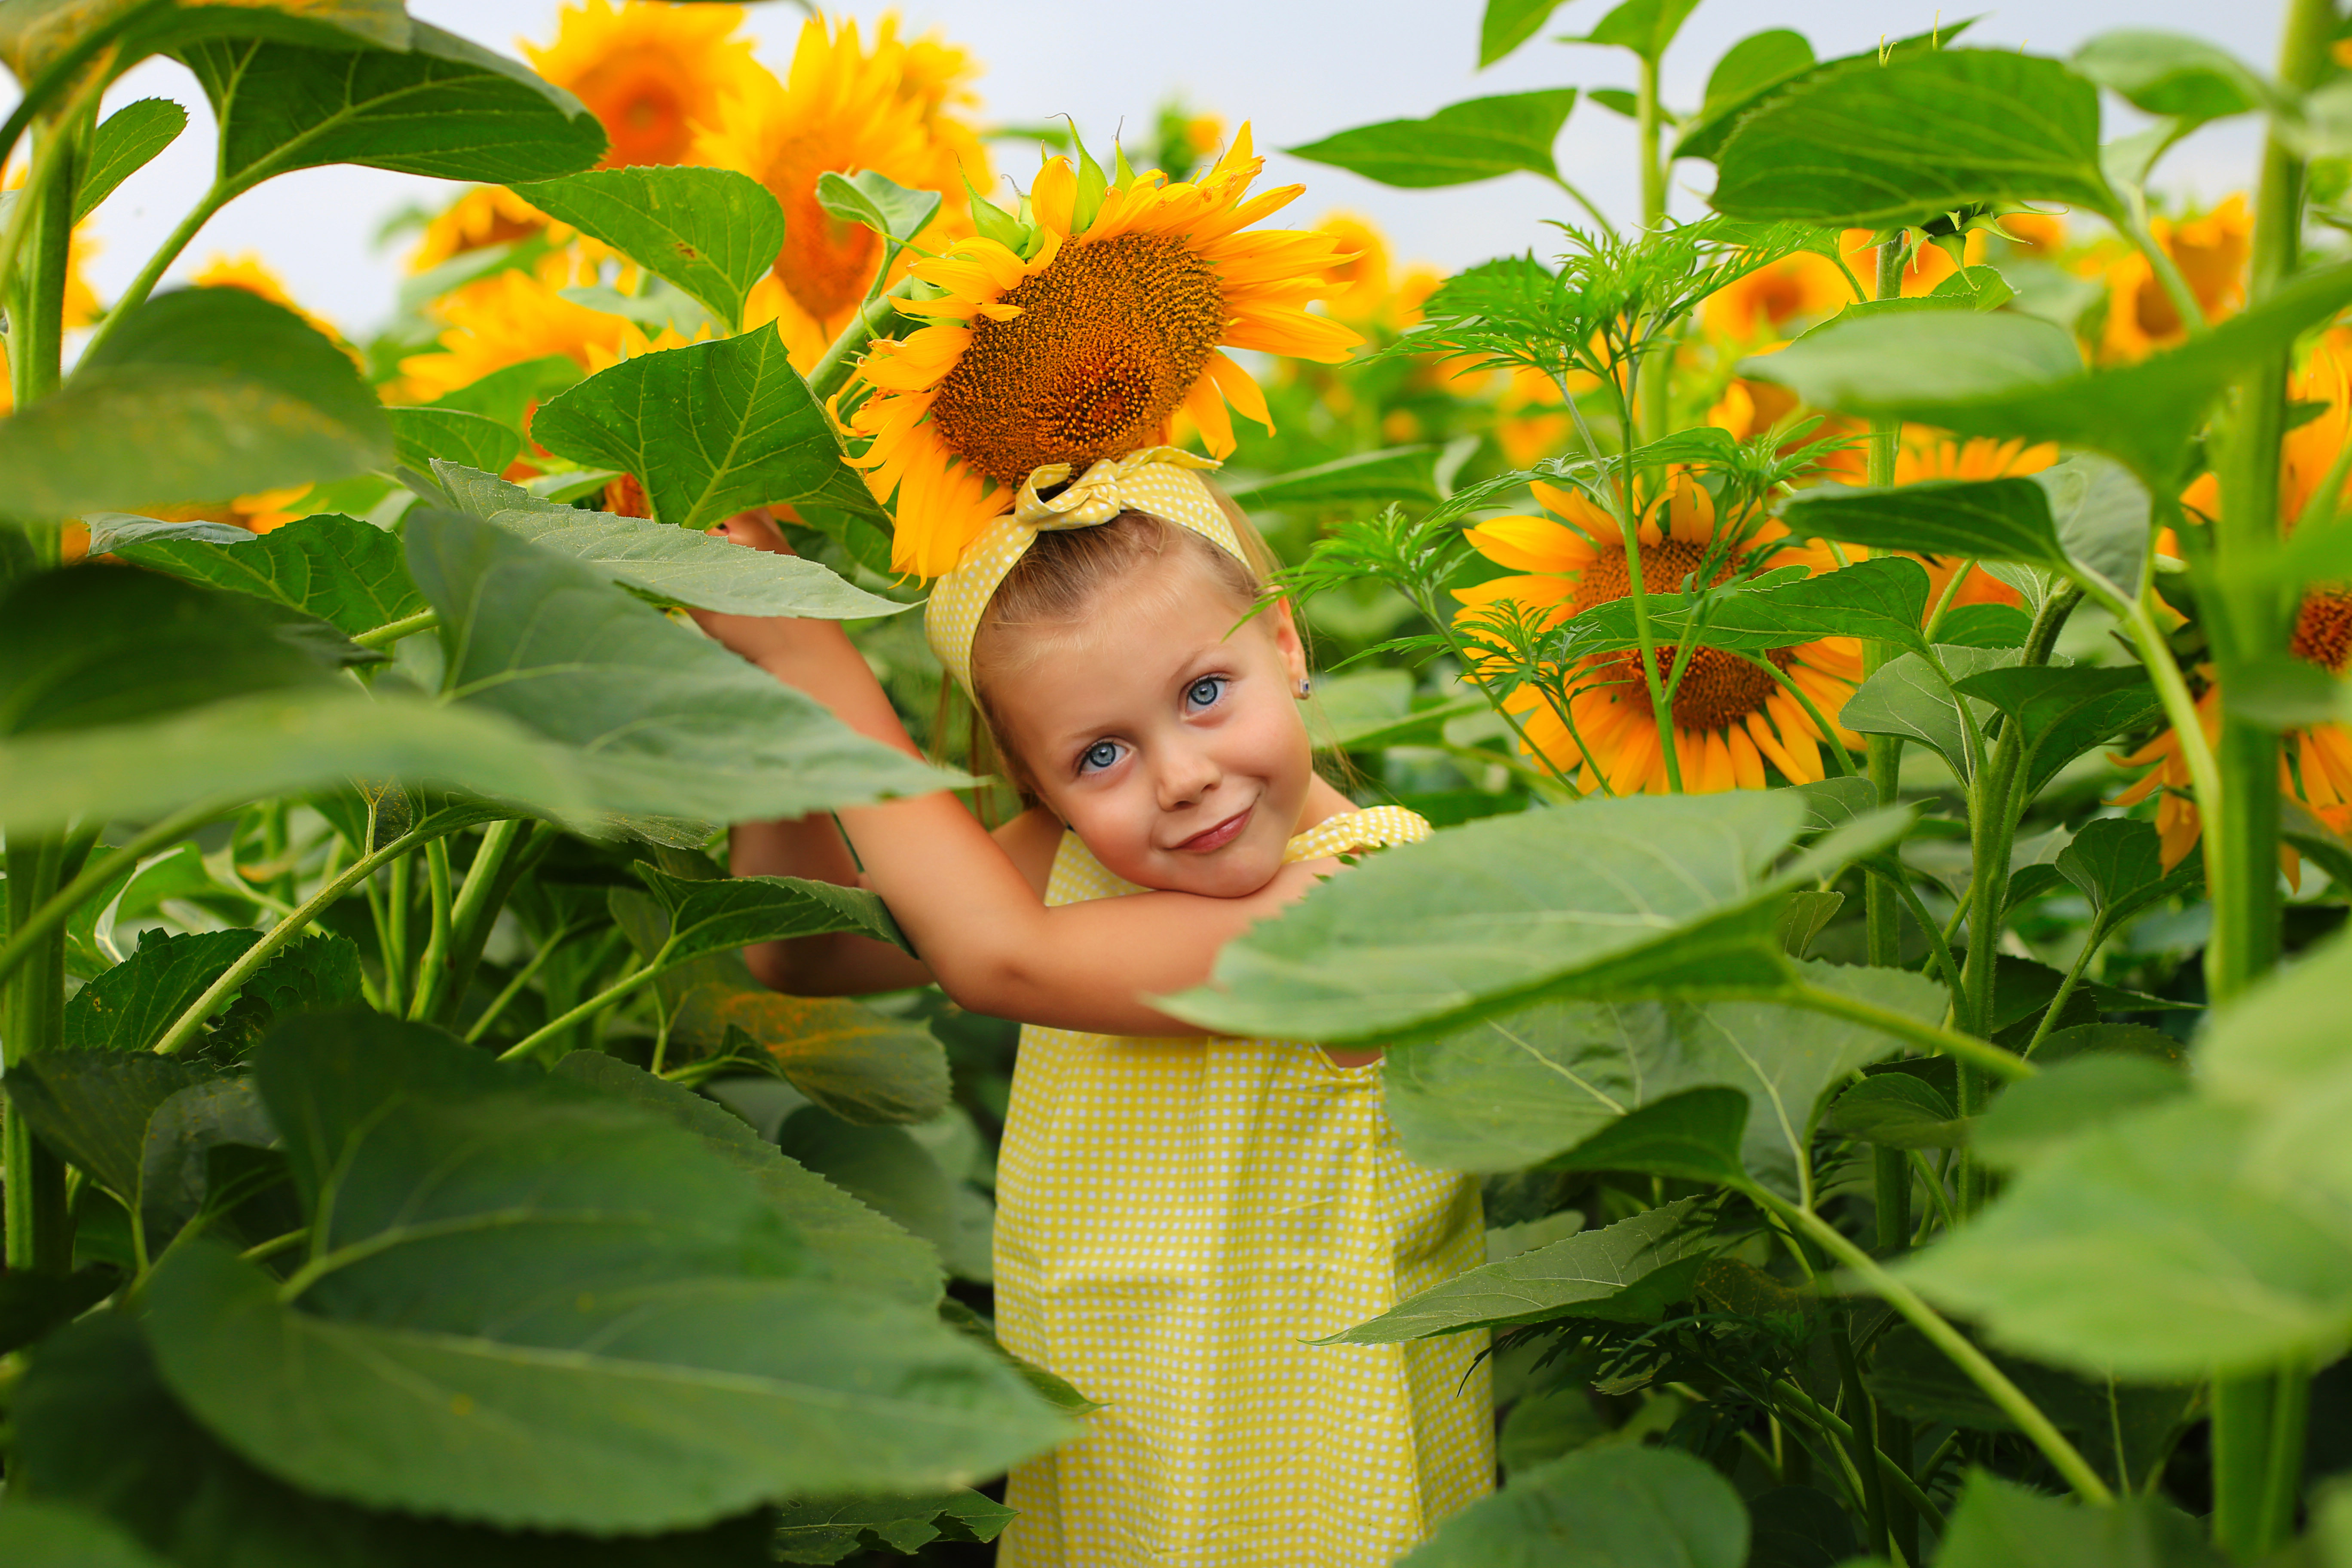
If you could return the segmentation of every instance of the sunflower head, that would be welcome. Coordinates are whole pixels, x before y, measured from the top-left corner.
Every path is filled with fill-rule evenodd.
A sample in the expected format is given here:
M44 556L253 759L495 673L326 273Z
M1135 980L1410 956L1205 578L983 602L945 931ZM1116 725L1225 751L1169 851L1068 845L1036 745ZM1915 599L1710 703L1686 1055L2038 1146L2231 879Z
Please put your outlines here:
M1247 196L1260 166L1244 127L1228 154L1196 183L1119 170L1116 184L1091 164L1054 158L1042 168L1026 202L1026 223L988 208L989 233L958 242L912 269L931 294L901 309L932 322L902 340L877 342L845 396L858 403L847 424L869 444L856 459L878 500L896 504L895 565L928 577L943 574L1036 468L1059 462L1076 468L1160 443L1181 408L1218 458L1234 447L1227 404L1271 429L1263 393L1223 348L1240 347L1333 361L1361 341L1354 330L1305 308L1329 289L1328 273L1343 254L1328 234L1245 229L1297 195L1297 186Z
M965 181L986 181L986 160L972 129L955 112L971 99L965 84L975 69L965 53L933 37L902 41L894 17L883 17L869 48L855 20L835 26L814 16L803 26L784 80L760 72L732 84L718 124L696 142L697 159L757 178L775 195L786 214L786 239L772 267L780 297L771 301L788 342L823 344L863 301L881 257L881 240L868 229L834 217L817 201L817 181L824 172L877 171L902 186L939 191L944 199L934 233L961 232Z
M1855 296L1838 263L1814 252L1800 251L1753 270L1708 296L1701 307L1701 322L1708 331L1742 344L1781 338L1790 323L1821 319L1835 313Z
M639 0L580 0L562 12L556 41L542 47L524 41L521 48L542 77L577 96L604 127L609 142L603 167L688 163L696 140L727 89L759 74L749 41L733 37L744 18L740 6L651 4Z

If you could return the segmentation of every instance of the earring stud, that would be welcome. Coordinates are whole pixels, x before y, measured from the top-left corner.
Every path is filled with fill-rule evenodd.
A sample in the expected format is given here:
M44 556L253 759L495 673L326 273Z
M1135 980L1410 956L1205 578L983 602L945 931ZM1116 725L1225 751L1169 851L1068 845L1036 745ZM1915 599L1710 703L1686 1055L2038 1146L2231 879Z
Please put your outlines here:
M1311 694L1311 678L1302 678L1298 684L1297 694L1300 699L1307 699Z

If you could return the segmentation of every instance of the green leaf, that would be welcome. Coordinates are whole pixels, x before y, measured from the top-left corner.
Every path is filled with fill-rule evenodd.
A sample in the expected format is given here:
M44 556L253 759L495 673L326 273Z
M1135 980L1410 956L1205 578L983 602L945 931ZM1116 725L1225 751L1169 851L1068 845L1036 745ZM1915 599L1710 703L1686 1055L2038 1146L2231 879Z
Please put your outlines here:
M1478 63L1482 69L1497 62L1527 42L1538 32L1563 0L1487 0L1481 22Z
M816 1106L804 1106L788 1114L780 1128L777 1141L782 1152L936 1249L941 1259L952 1258L956 1248L955 1188L958 1184L912 1134L898 1127L854 1125Z
M277 1142L277 1135L249 1076L205 1079L176 1091L158 1105L149 1119L142 1150L139 1196L142 1221L148 1226L151 1256L159 1253L179 1229L211 1202L216 1209L224 1206L225 1194L214 1192L212 1152L225 1144L241 1144L258 1151Z
M5 509L21 519L55 520L93 511L131 510L159 502L215 498L345 476L379 466L391 456L390 428L373 395L341 352L292 311L238 288L200 288L159 293L134 308L79 364L58 394L0 420L0 469L12 476Z
M580 366L565 355L551 355L500 368L437 398L429 406L479 414L521 432L530 408L583 379Z
M61 1040L68 1051L139 1051L148 1049L185 1008L259 940L259 933L247 929L171 935L148 931L134 954L84 985L67 1004Z
M2178 1068L2141 1056L2100 1051L2054 1064L2035 1077L2008 1086L1998 1095L1975 1129L1974 1142L1984 1160L2012 1170L2029 1165L2076 1136L2149 1104L2188 1092L2188 1080Z
M38 1349L18 1391L19 1459L46 1497L105 1513L183 1568L236 1568L263 1563L292 1568L755 1568L768 1558L769 1515L759 1510L696 1532L612 1537L498 1531L395 1512L369 1511L286 1486L250 1465L190 1416L160 1381L137 1326L124 1314L107 1313L87 1320Z
M1662 1447L1615 1446L1586 1449L1514 1477L1504 1491L1474 1503L1439 1527L1431 1538L1399 1560L1398 1568L1744 1568L1750 1536L1746 1511L1731 1485L1708 1465L1686 1453Z
M1743 792L1722 797L1632 797L1580 803L1576 809L1486 818L1382 854L1226 945L1208 984L1159 1003L1176 1016L1220 1031L1334 1042L1440 1028L1550 994L1635 996L1683 985L1748 990L1778 987L1786 973L1772 927L1786 882L1771 871L1803 822L1803 799L1782 792Z
M1396 120L1352 129L1307 145L1286 149L1293 156L1341 168L1385 184L1412 189L1470 184L1521 170L1557 178L1552 149L1578 97L1576 89L1559 89L1471 100L1445 107L1424 120Z
M940 1300L942 1286L935 1250L814 1172L791 1160L734 1112L704 1097L598 1052L573 1052L559 1064L553 1076L620 1097L697 1136L708 1151L749 1175L771 1206L803 1238L814 1276L848 1289L928 1309Z
M365 632L423 611L426 604L407 574L398 537L369 524L331 512L293 521L268 532L229 544L201 540L146 538L112 543L112 552L127 561L189 581L256 597L294 612L323 620L350 635Z
M2223 1559L2207 1544L2199 1525L2161 1500L2133 1496L2107 1506L2087 1507L2072 1500L2043 1495L1980 1469L1971 1469L1937 1560L1937 1568L2222 1568Z
M2085 372L2071 334L2050 322L2011 312L1935 311L1833 322L1809 333L1781 353L1741 361L1740 374L1781 383L1818 407L1917 420L1969 436L2048 440L2104 453L2126 466L2151 489L2178 491L2198 448L2190 438L2212 402L2237 371L2286 348L2302 331L2352 302L2352 262L2303 272L2263 301L2174 349L2131 365Z
M1916 653L1906 653L1885 664L1864 681L1839 714L1839 722L1860 732L1895 735L1927 743L1941 754L1958 779L1971 779L1975 768L1960 705L1965 700L1979 734L1994 710L1982 698L1958 696L1934 667ZM2015 651L1940 647L1935 651L1954 679L1964 682L1971 676L2014 662Z
M409 406L386 409L394 428L396 461L410 468L428 473L436 460L461 461L468 467L495 473L503 471L523 449L520 432L488 416L454 408Z
M1885 1037L1856 1026L1767 1003L1679 1000L1619 1004L1555 1003L1494 1018L1391 1055L1385 1070L1389 1114L1408 1152L1423 1163L1454 1170L1502 1171L1548 1162L1575 1150L1585 1165L1589 1141L1622 1117L1664 1097L1706 1085L1738 1089L1749 1102L1739 1157L1748 1173L1779 1191L1796 1193L1799 1152L1807 1145L1822 1092L1894 1047ZM1947 1000L1933 983L1903 972L1810 963L1795 966L1804 979L1924 1019L1939 1017Z
M739 337L638 355L598 374L541 405L531 425L531 438L558 455L632 473L643 483L656 520L698 531L757 505L808 502L867 517L877 511L863 481L843 463L837 440L772 327L760 327Z
M580 784L607 810L727 821L792 816L886 795L919 794L949 784L952 778L849 731L814 701L612 585L601 572L462 515L419 509L404 524L410 572L441 618L446 690L461 710L494 711L560 744Z
M101 1517L52 1502L15 1499L0 1508L0 1557L23 1568L164 1568L163 1561L145 1551L134 1538Z
M847 931L906 948L905 941L878 897L867 891L824 882L782 877L738 877L697 880L677 878L640 861L632 868L671 917L669 962L676 963L756 943Z
M1924 568L1915 561L1891 557L1863 561L1830 573L1776 581L1759 580L1752 590L1710 593L1698 611L1698 644L1752 652L1787 647L1826 637L1845 636L1881 639L1923 652L1928 647L1923 633L1931 584ZM1591 641L1592 651L1616 651L1621 632L1626 647L1639 647L1633 634L1630 598L1605 602L1576 618L1571 628L1606 627L1603 640ZM1653 613L1654 636L1661 644L1680 640L1694 614L1683 599ZM1570 630L1568 649L1580 651L1588 641Z
M1953 689L1970 700L1983 700L2010 716L2025 736L2023 762L2026 798L2039 793L2067 763L2099 744L2135 731L2161 712L2160 701L2141 667L2028 666L2011 665L1956 679Z
M1899 1149L1955 1148L1968 1142L1968 1126L1957 1119L1948 1100L1934 1087L1913 1074L1891 1071L1874 1074L1839 1095L1822 1122L1825 1130L1876 1144Z
M1794 534L1847 543L1972 558L2025 562L2063 568L2065 563L2045 492L2029 478L1988 480L1929 480L1893 489L1818 486L1789 500L1780 515Z
M911 240L929 225L942 203L940 193L928 188L904 188L875 170L861 170L847 175L828 169L818 176L816 194L819 205L835 219L865 226L884 237L902 245ZM1082 146L1077 149L1082 163L1091 168L1091 160Z
M1888 59L1936 50L1968 30L1974 17L1911 36L1861 54L1813 64L1808 46L1804 65L1795 65L1795 50L1784 44L1767 49L1759 41L1773 35L1762 34L1734 47L1711 76L1703 107L1686 121L1670 157L1716 160L1728 138L1748 112L1795 84L1864 60L1875 63L1884 56ZM1727 80L1723 93L1717 92L1717 79L1726 76L1737 56L1750 43L1758 46L1751 62L1742 59L1742 75L1748 78L1735 92ZM1777 59L1790 68L1777 75L1767 75L1767 67Z
M768 273L786 237L784 214L774 197L758 181L730 170L698 167L635 166L596 170L513 186L516 194L555 219L605 243L699 302L731 332L740 328L748 293Z
M1360 1344L1390 1343L1480 1328L1582 1316L1607 1317L1610 1300L1658 1269L1712 1250L1715 1245L1702 1217L1692 1215L1699 1199L1683 1199L1453 1278L1324 1342Z
M2035 1054L2044 1067L2095 1051L2133 1054L2184 1069L2188 1056L2179 1040L2166 1032L2139 1024L2103 1022L2054 1030Z
M939 1039L921 1024L890 1016L847 998L791 996L725 979L706 981L687 989L671 1018L672 1040L724 1048L731 1028L803 1094L845 1121L860 1124L926 1122L945 1111L950 1103L950 1065Z
M1991 649L2022 648L2031 635L2032 616L2019 606L2003 604L1980 603L1954 605L1947 609L1932 631L1935 641L1940 644Z
M1586 37L1562 40L1623 47L1654 63L1660 59L1699 0L1622 0Z
M1381 504L1391 500L1433 502L1441 499L1434 474L1444 447L1423 444L1353 454L1332 461L1234 488L1231 498L1246 508L1313 510L1360 503Z
M2192 1098L2168 1100L2092 1129L2026 1169L1971 1224L1901 1266L1900 1272L1932 1300L1978 1319L1994 1339L2033 1357L2095 1373L2161 1381L2268 1367L2289 1356L2334 1352L2352 1318L2352 1258L2332 1221L2267 1186L2251 1168L2252 1117L2246 1111Z
M2195 878L2193 869L2184 876L2168 877L2162 865L2160 838L2152 823L2128 818L2098 818L2084 826L2054 861L2060 872L2089 899L2094 913L2107 926L2114 927Z
M47 1143L118 1196L134 1205L138 1197L143 1141L151 1114L173 1094L209 1075L207 1069L146 1053L35 1051L26 1055L8 1071L11 1101Z
M575 99L516 62L421 21L415 21L406 50L307 47L249 37L201 40L174 52L202 84L219 124L218 179L238 191L290 170L348 163L443 179L495 183L538 179L588 167L606 150L602 126Z
M213 1037L209 1048L217 1056L240 1057L257 1046L264 1031L279 1020L302 1013L324 1011L362 1003L364 995L358 945L349 938L332 931L315 931L278 949L245 984Z
M2095 36L2078 47L2070 63L2079 74L2114 91L2144 112L2184 121L2187 127L2261 109L2275 97L2258 75L2223 49L2202 39L2153 29L2118 28Z
M867 1541L903 1555L916 1555L922 1547L939 1540L992 1542L1017 1512L970 1489L956 1493L916 1498L872 1498L836 1502L795 1503L782 1510L776 1526L776 1545L781 1561L797 1563L835 1564Z
M728 614L855 620L895 615L913 606L858 589L830 570L803 557L758 551L646 520L587 510L539 498L494 476L448 463L436 463L432 469L462 510L540 546L600 567L614 580L662 599Z
M2102 173L2097 89L2056 61L2002 51L1946 49L1912 54L1880 64L1874 56L1843 62L1793 85L1741 120L1717 155L1719 179L1711 201L1717 210L1737 217L1880 227L1920 224L1969 205L2056 201L2114 216L2121 210Z
M73 222L78 223L97 208L129 175L142 167L180 135L187 124L187 111L176 102L163 99L142 99L124 106L100 123L94 132L76 192Z
M64 1326L112 1293L122 1279L115 1270L100 1265L86 1265L68 1276L19 1269L0 1273L0 1354L11 1353Z

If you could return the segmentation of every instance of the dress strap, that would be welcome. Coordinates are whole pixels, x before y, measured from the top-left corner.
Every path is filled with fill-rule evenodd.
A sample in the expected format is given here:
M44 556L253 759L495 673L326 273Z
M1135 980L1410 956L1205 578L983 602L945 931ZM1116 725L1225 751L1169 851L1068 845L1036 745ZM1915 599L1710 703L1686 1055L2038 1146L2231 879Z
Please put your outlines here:
M1428 820L1404 807L1389 804L1336 816L1289 839L1284 857L1285 864L1331 857L1357 848L1372 848L1424 841L1433 831Z

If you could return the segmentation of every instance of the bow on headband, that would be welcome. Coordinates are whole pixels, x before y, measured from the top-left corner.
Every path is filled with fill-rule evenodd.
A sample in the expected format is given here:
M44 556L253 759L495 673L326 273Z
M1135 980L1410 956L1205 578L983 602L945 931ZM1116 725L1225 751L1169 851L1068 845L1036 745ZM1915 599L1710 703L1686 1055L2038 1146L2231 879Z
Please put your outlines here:
M1108 523L1127 510L1148 513L1205 537L1238 560L1247 560L1229 519L1199 473L1220 466L1216 461L1169 447L1154 447L1118 458L1099 459L1073 480L1070 464L1041 466L1025 481L1013 511L997 520L967 548L955 568L937 582L926 609L925 630L931 650L969 695L972 689L971 653L982 614L995 592L1040 533ZM1039 492L1062 485L1049 499Z

